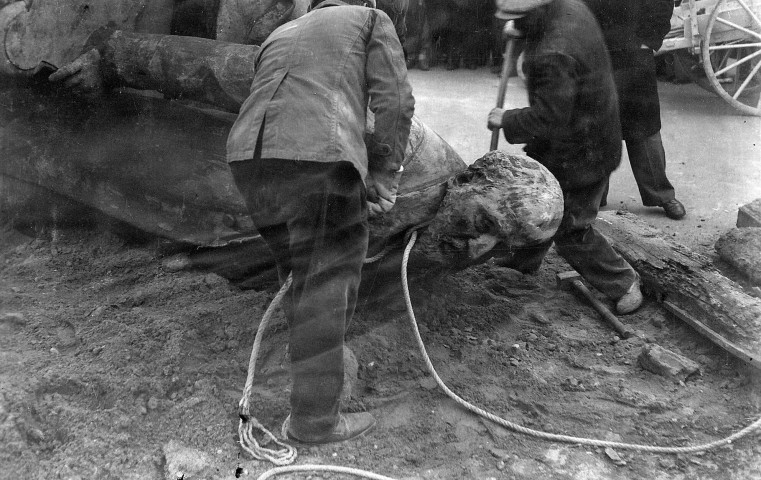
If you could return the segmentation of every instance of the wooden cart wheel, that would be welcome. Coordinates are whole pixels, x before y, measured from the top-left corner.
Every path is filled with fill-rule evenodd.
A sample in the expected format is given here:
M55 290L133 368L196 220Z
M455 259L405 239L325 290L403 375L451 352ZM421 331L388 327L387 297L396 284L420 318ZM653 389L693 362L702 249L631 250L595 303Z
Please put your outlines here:
M702 51L702 61L706 75L713 88L721 97L738 110L747 114L761 116L761 11L758 0L719 0L709 19L703 36Z

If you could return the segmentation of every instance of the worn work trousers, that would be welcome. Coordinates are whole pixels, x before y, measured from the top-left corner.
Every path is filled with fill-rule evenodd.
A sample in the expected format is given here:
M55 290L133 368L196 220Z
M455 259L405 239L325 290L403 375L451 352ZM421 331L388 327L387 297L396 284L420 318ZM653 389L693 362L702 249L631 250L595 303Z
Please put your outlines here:
M558 254L562 257L594 287L611 299L616 300L623 296L637 278L637 274L629 264L612 248L603 235L594 229L593 225L599 209L599 205L608 183L608 177L599 182L582 188L564 190L564 214L559 228L553 239L538 246L515 250L509 258L497 261L497 263L524 272L530 272L538 269L547 251L554 241Z
M626 147L630 165L644 206L659 206L675 198L675 191L666 174L666 164L665 153L660 132L646 138L625 140ZM608 186L607 185L600 205L607 205Z
M339 400L344 376L343 351L345 330L354 312L363 262L367 252L368 234L366 195L364 184L357 170L348 162L327 163L276 159L257 159L229 164L235 181L248 206L255 226L270 248L275 258L281 283L286 279L289 271L293 273L293 284L284 299L289 322L290 349L292 382L290 430L296 437L307 440L320 437L330 432L338 421Z
M644 206L659 206L675 198L674 188L666 176L666 164L665 153L660 132L642 139L632 140L625 140L629 160Z

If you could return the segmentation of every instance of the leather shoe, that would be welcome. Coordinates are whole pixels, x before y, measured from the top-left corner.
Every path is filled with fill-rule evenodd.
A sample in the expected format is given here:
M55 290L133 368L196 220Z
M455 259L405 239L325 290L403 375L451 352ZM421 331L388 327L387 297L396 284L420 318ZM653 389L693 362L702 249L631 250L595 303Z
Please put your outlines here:
M307 444L324 444L344 441L359 437L371 429L376 425L376 421L370 413L363 412L357 413L339 413L339 421L331 432L321 435L314 436L308 435L302 435L296 436L290 430L290 414L286 419L283 424L282 430L286 435L288 439Z
M643 296L641 292L639 279L637 279L629 288L625 294L617 301L616 309L619 314L626 314L631 313L638 309L642 304L643 300Z
M664 210L667 217L677 220L683 218L686 214L685 208L682 203L675 199L671 200L663 203L661 206Z

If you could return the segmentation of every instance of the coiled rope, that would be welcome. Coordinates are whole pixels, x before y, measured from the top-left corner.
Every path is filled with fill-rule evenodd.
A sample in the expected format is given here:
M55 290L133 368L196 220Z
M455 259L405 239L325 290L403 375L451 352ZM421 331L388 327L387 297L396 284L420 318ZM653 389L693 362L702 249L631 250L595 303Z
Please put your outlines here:
M282 299L292 282L292 275L290 274L267 308L258 327L249 361L247 379L239 405L239 441L242 448L258 460L267 460L276 465L284 466L293 463L297 457L297 451L293 446L279 440L256 419L250 412L250 401L254 378L256 361L264 332L269 324L276 308L281 304ZM255 429L265 433L266 438L281 448L275 449L266 448L259 444L255 436Z
M557 434L531 429L506 420L469 403L448 388L437 373L429 357L419 332L410 297L407 274L407 267L410 253L417 239L417 231L413 231L405 248L401 266L402 284L408 316L420 350L429 372L446 395L466 409L510 430L544 440L597 447L622 449L653 453L683 454L704 451L727 445L753 432L761 427L761 418L742 429L725 438L711 442L692 446L678 447L657 446L610 441ZM244 445L244 441L254 440L252 435L240 436L241 446L258 459L267 459L280 466L270 470L261 475L257 480L265 480L274 476L287 473L320 471L342 473L370 479L389 480L394 479L366 471L347 467L316 465L282 466L292 463L296 457L295 448L281 442L256 422L256 427L262 430L279 445L287 447L287 451L278 450L275 455L271 455L272 450L264 449L267 456L274 456L272 460L256 453L257 449L252 449ZM254 344L254 348L249 366L249 377L241 404L241 412L244 404L248 406L247 398L253 382L253 368L260 340L260 334L264 329L273 309L280 301L290 282L286 282L268 307L260 324ZM384 251L365 262L381 259ZM241 413L240 433L246 421Z
M249 361L247 378L239 405L239 441L242 448L258 460L266 460L276 465L283 466L292 464L297 457L297 450L291 445L280 440L260 423L251 413L251 399L257 358L264 332L269 325L277 307L282 303L282 299L292 283L292 273L287 278L265 311L258 327ZM365 264L376 262L384 257L392 249L387 245L381 252L364 260ZM256 431L262 432L268 441L273 443L279 447L274 449L261 446L256 437ZM281 437L286 438L284 422Z

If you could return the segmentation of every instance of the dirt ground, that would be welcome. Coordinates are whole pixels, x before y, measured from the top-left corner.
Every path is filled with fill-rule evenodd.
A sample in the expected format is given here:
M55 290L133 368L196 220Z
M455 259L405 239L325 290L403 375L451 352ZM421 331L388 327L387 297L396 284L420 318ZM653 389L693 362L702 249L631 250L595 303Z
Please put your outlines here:
M21 232L5 224L0 232L0 449L3 479L209 479L254 478L272 466L252 460L237 445L237 406L244 383L256 326L275 289L240 290L218 275L201 271L169 272L161 264L163 249L154 241L134 241L99 227L40 228ZM752 422L761 410L758 375L668 315L652 300L626 320L642 337L620 340L594 311L570 293L556 291L554 274L569 267L552 253L538 275L525 275L489 264L412 286L412 300L428 352L444 381L461 396L508 420L536 429L572 435L647 444L682 445L714 441ZM616 461L602 449L546 442L508 431L462 409L440 391L420 359L398 289L382 302L363 301L347 336L359 362L359 379L348 409L372 411L380 424L364 438L341 445L300 448L298 462L354 466L401 479L761 479L761 448L757 434L718 450L692 455L652 455L619 450ZM288 378L283 320L280 314L265 340L255 385L254 416L275 432L287 413ZM681 381L662 377L641 369L636 358L645 344L658 344L698 362L703 372ZM321 473L290 478L339 478Z
M39 224L14 229L5 218L0 227L0 479L254 479L273 465L253 460L237 446L237 407L246 379L248 360L258 322L275 293L275 288L241 289L214 273L197 270L172 272L162 264L167 246L155 240L136 239L99 223L80 227ZM692 331L649 298L641 311L623 318L639 335L624 341L582 299L556 288L555 274L571 268L553 252L537 275L525 275L489 264L439 278L422 279L411 284L412 301L425 344L441 377L457 394L495 414L527 427L563 434L642 444L679 446L716 441L751 423L761 415L761 375ZM437 388L416 347L398 282L386 298L362 301L346 338L358 361L358 380L347 409L372 412L380 423L372 432L354 442L318 447L300 447L297 462L352 466L401 479L619 480L630 479L761 479L761 448L759 432L723 448L692 455L659 455L548 442L509 431L462 409ZM264 341L255 384L254 415L274 432L286 417L289 386L285 327L280 313ZM647 345L659 345L699 363L701 372L684 379L667 378L642 369L637 358ZM709 255L719 230L698 229L703 212L685 221L677 239ZM316 473L278 478L350 478Z

